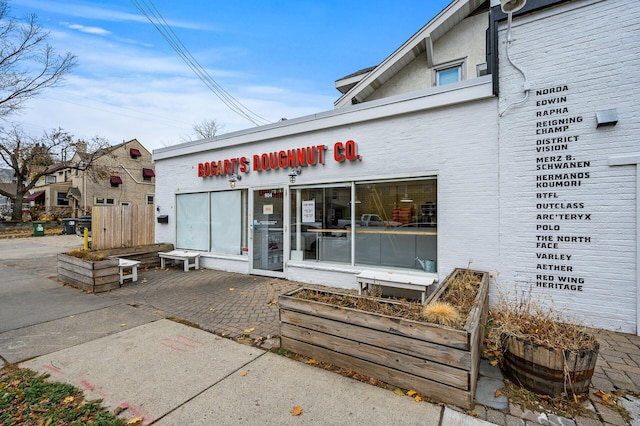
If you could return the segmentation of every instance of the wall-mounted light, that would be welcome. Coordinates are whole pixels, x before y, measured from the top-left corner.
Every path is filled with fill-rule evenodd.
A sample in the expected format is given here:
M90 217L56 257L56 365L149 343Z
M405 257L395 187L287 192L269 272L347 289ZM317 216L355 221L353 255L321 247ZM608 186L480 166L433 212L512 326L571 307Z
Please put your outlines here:
M608 126L615 126L618 121L617 109L609 109L607 110L602 110L596 111L596 115L597 127Z
M512 13L516 12L520 10L525 6L526 2L526 0L502 0L500 1L501 5L501 8L504 13Z
M235 188L236 182L241 180L242 177L241 176L234 173L234 174L231 175L229 179L230 186L231 188Z
M297 168L293 168L292 171L288 174L290 183L295 183L297 176L301 175L302 169L301 167L295 167Z

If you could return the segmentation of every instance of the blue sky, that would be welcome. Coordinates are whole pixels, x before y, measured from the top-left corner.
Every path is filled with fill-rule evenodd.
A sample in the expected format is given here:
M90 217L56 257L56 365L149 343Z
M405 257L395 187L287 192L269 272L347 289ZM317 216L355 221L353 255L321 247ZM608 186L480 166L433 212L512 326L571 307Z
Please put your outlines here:
M335 88L335 80L363 68L378 64L423 26L448 4L448 0L417 1L413 0L384 1L364 0L273 1L267 0L201 1L154 0L154 5L192 55L215 81L236 99L255 113L273 122L285 117L289 119L332 109L339 93ZM149 150L176 144L193 135L192 126L204 120L215 119L221 126L224 133L255 126L230 110L196 76L134 5L128 0L79 1L23 0L8 0L11 14L18 17L35 12L41 25L50 32L49 42L60 53L69 51L77 56L79 64L60 87L48 90L27 104L22 114L11 118L29 133L36 135L53 128L61 127L78 137L104 136L113 144L136 138ZM150 0L137 0L143 4L151 5Z

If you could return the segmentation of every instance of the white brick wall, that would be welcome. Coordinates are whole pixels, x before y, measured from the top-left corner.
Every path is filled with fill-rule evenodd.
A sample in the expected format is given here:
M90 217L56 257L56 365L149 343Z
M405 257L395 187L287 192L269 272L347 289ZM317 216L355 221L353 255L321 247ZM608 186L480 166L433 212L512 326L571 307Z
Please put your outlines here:
M341 110L340 115L329 120L352 122L348 125L329 126L317 124L318 130L295 132L276 138L267 138L251 144L242 144L242 137L234 145L216 150L212 143L211 150L156 161L157 189L156 199L162 214L169 214L169 225L156 224L156 237L158 241L175 242L175 193L209 191L229 188L228 180L222 177L198 178L196 167L199 162L244 156L292 148L324 144L330 147L326 153L328 159L324 166L305 167L295 184L426 176L438 176L439 254L438 263L439 274L442 279L456 266L466 266L471 259L474 268L495 270L497 263L498 239L498 204L497 122L496 117L497 99L490 97L490 83L483 84L483 96L478 100L443 108L414 110L411 101L394 103L382 107L392 111L387 117L369 121L356 120L358 108L351 113ZM327 284L343 287L355 286L354 272L307 270L297 267L291 269L289 279ZM288 184L287 170L265 171L244 174L236 188L265 187ZM362 162L338 163L333 160L333 146L336 141L345 141L351 139L356 142ZM205 258L203 264L207 267L226 269L229 263ZM439 96L446 101L452 97L446 93ZM332 282L317 281L322 277Z
M501 98L497 100L463 88L444 93L378 101L239 134L220 139L203 151L199 144L160 153L156 166L158 207L171 218L169 225L156 224L157 241L175 241L175 193L228 189L227 178L198 178L196 167L201 162L323 144L332 147L336 141L356 140L362 161L341 164L328 160L324 166L306 167L295 183L304 184L437 175L438 181L438 271L441 279L455 267L470 266L495 273L490 297L494 303L502 291L527 291L530 287L535 297L590 325L626 332L637 331L636 234L636 166L609 166L610 156L639 153L637 137L640 132L638 71L640 64L640 3L621 0L571 2L514 19L511 59L526 72L532 91L526 102L513 106L500 119L497 113L522 97L523 78L505 59L505 27L501 28L499 45ZM306 269L301 261L289 270L289 279L346 287L356 285L350 269ZM237 188L280 186L288 184L287 170L246 173ZM573 179L581 186L565 188L537 188L539 175L588 172L589 178ZM537 152L537 140L557 136L574 138L559 151ZM616 108L620 122L614 127L596 128L595 111ZM561 133L536 135L536 129L554 127L537 122L580 117ZM205 267L244 271L243 267L229 259L204 258ZM568 164L568 156L585 167L539 171L536 165ZM538 282L557 285L561 278L578 281L573 290L538 287ZM536 103L551 98L561 98L559 114L541 117L552 109ZM567 86L567 90L556 94L536 95L536 90ZM555 214L589 215L589 220L560 220ZM590 238L586 243L558 241L563 236ZM550 208L549 203L580 203L570 208ZM560 230L540 230L538 226L559 226ZM561 154L560 162L544 158ZM544 264L564 271L540 269ZM539 243L553 244L551 248L535 247ZM465 100L465 93L474 93L473 100ZM536 215L554 215L552 221ZM553 199L539 198L551 192ZM557 259L538 259L551 254ZM325 153L330 159L333 153L331 148Z
M637 135L640 128L638 70L640 62L640 5L636 2L610 0L574 2L513 20L511 58L526 74L531 86L531 93L527 101L508 110L500 120L500 245L499 286L504 289L532 290L535 296L574 317L597 327L636 333L636 206L635 166L609 167L609 156L640 152ZM508 62L505 56L506 31L503 27L500 36L500 110L522 97L522 77ZM540 174L588 172L590 177L580 180L581 187L537 189L536 180ZM592 220L538 220L536 214L555 214L561 212L551 208L538 208L537 203L583 203L583 208L566 209L561 213L590 214ZM543 171L536 171L536 164L550 164L558 161L539 162L538 158L561 155L564 164L568 155L578 161L589 161L589 167ZM537 123L544 120L581 117L582 122L570 124L566 132L536 136ZM567 149L543 153L536 152L538 138L577 135L579 140L567 142ZM584 280L581 292L538 287L538 281L558 283L560 277L571 277ZM611 108L618 110L619 122L615 127L596 128L595 111ZM591 237L591 243L574 243L558 242L557 248L535 248L539 238L549 237L555 243L563 235ZM536 104L539 100L566 97L558 106L567 109L554 116L536 117L537 112L550 111L549 107ZM536 90L567 85L568 90L556 94L536 95ZM572 259L538 260L538 253L570 255ZM571 271L538 270L538 264L551 264ZM537 225L560 226L560 230L536 230ZM549 200L536 197L544 192L558 196ZM553 280L537 280L538 274L554 276Z

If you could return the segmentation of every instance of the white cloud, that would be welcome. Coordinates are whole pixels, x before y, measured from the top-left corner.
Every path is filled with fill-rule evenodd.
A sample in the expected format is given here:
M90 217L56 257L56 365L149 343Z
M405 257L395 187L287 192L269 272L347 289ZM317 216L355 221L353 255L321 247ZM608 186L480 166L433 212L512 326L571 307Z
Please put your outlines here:
M108 35L112 33L105 29L97 27L90 27L78 24L60 23L68 28L73 30L77 30L84 33L99 35Z
M112 5L105 7L94 6L81 2L58 1L42 0L12 0L12 3L33 11L44 11L65 16L70 16L101 21L128 22L149 23L147 19L132 6L135 12L129 12L130 9L124 9L118 10ZM172 27L196 30L212 31L216 29L209 24L168 19L166 20Z

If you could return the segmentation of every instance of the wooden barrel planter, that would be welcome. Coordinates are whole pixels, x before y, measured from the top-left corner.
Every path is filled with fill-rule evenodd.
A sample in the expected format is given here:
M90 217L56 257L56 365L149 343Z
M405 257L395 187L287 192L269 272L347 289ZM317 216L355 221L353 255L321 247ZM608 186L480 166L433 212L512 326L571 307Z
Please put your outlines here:
M502 344L505 370L507 374L514 382L536 393L555 396L587 393L593 375L599 348L599 344L595 342L595 347L591 349L570 350L533 343L527 340L514 336L502 336Z
M361 310L307 299L298 295L304 288L279 296L281 348L338 366L349 369L404 389L412 389L432 399L470 409L475 405L475 397L484 330L488 309L488 295L489 273L478 272L482 277L473 308L462 330L423 321L418 321ZM326 295L363 299L392 304L401 302L364 296L349 295L330 291L321 291ZM448 285L446 279L441 286ZM457 269L449 277L456 275Z

